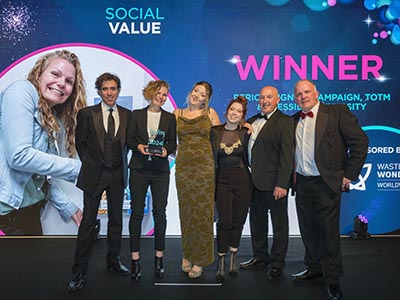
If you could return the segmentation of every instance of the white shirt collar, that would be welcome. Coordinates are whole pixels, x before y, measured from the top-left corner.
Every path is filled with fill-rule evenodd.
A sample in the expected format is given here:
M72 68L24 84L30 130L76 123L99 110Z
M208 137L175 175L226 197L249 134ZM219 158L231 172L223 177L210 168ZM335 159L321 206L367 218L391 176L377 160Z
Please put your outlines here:
M116 111L117 110L117 106L115 102L114 106L110 107L107 105L102 101L101 102L102 110L105 111L109 111L109 109L113 109L113 111Z

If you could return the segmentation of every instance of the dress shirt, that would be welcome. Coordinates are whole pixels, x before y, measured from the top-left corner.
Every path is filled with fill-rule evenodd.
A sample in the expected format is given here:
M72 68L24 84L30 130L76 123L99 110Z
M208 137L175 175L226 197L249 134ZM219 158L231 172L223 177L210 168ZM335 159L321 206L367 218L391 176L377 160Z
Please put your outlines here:
M296 172L302 175L307 176L319 176L320 174L317 167L314 156L315 156L315 130L317 115L320 103L318 102L312 109L313 117L306 116L305 119L299 118L298 123L296 129L296 150L295 154L296 166Z
M119 116L117 106L116 104L112 107L107 106L104 102L101 102L103 119L103 123L106 133L108 130L108 117L110 113L109 110L112 109L113 109L112 115L114 119L115 125L115 131L114 136L117 134L120 122L119 120Z

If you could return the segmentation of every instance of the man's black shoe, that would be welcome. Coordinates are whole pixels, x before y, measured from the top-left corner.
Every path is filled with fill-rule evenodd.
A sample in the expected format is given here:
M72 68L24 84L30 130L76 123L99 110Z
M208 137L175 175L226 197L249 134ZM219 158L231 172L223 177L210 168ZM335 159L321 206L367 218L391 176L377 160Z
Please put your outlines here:
M108 270L120 275L124 275L122 276L128 275L130 274L130 270L126 267L120 262L118 260L118 262L111 264L107 264L107 268Z
M340 285L338 284L331 284L327 286L327 295L329 300L339 300L343 299L343 294L340 288Z
M72 292L74 292L79 290L82 288L83 288L85 281L85 275L84 275L81 273L76 273L78 274L74 274L68 286L68 290Z
M291 275L294 280L301 281L310 280L318 277L322 277L322 272L313 272L308 269L307 269L295 274L293 274Z
M280 278L282 274L282 269L281 269L277 267L272 267L272 268L268 274L267 279L270 280L276 280Z
M241 263L240 262L240 267L243 269L249 269L262 268L267 266L267 263L264 261L256 257L254 257L249 260Z

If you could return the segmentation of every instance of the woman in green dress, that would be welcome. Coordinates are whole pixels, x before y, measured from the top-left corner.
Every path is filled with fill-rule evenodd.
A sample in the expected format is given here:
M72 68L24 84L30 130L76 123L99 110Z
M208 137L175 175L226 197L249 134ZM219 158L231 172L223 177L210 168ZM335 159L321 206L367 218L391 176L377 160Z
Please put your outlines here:
M203 80L194 85L187 99L187 107L173 111L177 121L178 151L176 159L176 186L178 196L183 255L182 260L182 271L186 272L190 278L199 278L202 274L203 268L213 263L214 259L214 235L213 231L214 207L215 179L213 157L209 136L211 126L220 125L220 120L216 111L208 106L212 93L212 86Z

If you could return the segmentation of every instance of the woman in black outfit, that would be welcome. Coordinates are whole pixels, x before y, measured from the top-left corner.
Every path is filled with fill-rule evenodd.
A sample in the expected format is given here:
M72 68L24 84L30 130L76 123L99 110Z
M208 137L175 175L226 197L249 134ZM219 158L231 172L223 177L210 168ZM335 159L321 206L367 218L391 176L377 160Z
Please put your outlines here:
M233 276L237 276L235 258L239 245L244 223L245 223L252 194L252 186L251 178L248 166L248 145L249 135L246 128L242 126L247 112L247 101L244 97L240 96L230 101L226 111L226 123L222 125L211 127L210 138L214 156L214 160L216 168L216 203L218 212L217 229L217 239L218 265L216 275L217 282L220 282L224 280L225 273L224 269L226 253L230 250L230 258L229 275Z
M128 124L127 135L127 145L133 151L129 166L130 170L129 184L131 195L131 207L132 211L129 222L130 240L130 245L132 260L131 277L138 282L141 276L140 253L141 226L144 213L145 201L148 188L150 185L152 198L152 210L155 226L154 230L155 240L155 275L162 278L164 274L163 259L163 253L165 246L166 218L166 210L169 187L170 172L168 156L176 150L176 122L173 114L162 109L162 105L166 102L169 90L169 84L162 80L150 81L143 91L144 98L150 102L146 108L132 111Z

